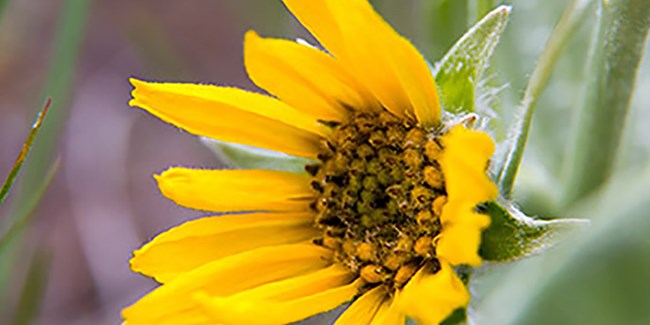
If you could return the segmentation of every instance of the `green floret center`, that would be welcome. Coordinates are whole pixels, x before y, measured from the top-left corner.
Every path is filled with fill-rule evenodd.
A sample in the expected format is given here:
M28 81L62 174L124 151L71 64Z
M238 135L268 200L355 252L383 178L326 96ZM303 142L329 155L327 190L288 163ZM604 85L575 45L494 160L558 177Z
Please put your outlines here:
M421 266L429 262L437 263L435 256L435 240L440 231L439 208L446 195L443 175L437 160L442 151L438 134L425 130L407 119L400 118L388 112L354 112L346 123L331 124L333 131L329 139L324 142L318 156L320 163L305 167L312 176L311 185L318 194L311 208L317 213L316 222L324 234L316 243L335 250L335 261L359 274L367 283L385 284L393 288L401 288Z

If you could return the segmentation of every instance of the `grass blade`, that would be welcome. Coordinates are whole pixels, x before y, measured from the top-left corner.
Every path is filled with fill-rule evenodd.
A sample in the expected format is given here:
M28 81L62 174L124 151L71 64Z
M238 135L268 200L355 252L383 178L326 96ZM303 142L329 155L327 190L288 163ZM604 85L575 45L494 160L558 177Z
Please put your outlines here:
M0 235L0 258L16 236L21 233L28 224L32 217L33 213L45 192L51 183L59 169L60 168L61 160L57 159L53 165L49 169L44 179L38 188L34 189L34 193L30 196L30 200L23 203L22 209L23 213L16 216L12 219L12 222L6 231Z
M41 132L42 136L34 143L33 152L34 159L30 159L26 164L22 182L23 186L19 192L18 200L25 199L34 188L38 187L52 162L56 156L56 150L60 133L67 118L68 106L80 46L86 31L85 26L88 10L92 1L88 0L65 0L59 15L57 30L44 92L56 100L52 107L52 113L44 124Z
M18 257L16 253L17 243L23 230L28 222L16 220L29 220L32 212L42 194L37 192L45 188L46 180L54 159L60 134L67 117L67 109L80 46L86 31L85 25L92 0L64 0L58 16L58 21L44 93L56 99L51 108L48 117L44 122L38 138L33 144L31 156L23 168L21 180L21 186L15 194L14 207L9 217L11 228L7 235L2 237L3 244L0 248L0 288L9 287L8 280ZM0 295L0 309L5 306ZM15 225L25 224L19 227ZM4 315L1 309L0 315Z
M38 249L32 258L20 295L17 308L13 318L12 325L26 325L33 324L39 310L47 283L47 277L49 272L52 256L42 249Z
M3 204L7 197L11 188L15 181L22 167L26 157L32 147L35 138L42 125L44 119L51 105L51 99L48 97L44 106L38 115L26 140L23 145L21 150L13 166L0 189L0 206Z

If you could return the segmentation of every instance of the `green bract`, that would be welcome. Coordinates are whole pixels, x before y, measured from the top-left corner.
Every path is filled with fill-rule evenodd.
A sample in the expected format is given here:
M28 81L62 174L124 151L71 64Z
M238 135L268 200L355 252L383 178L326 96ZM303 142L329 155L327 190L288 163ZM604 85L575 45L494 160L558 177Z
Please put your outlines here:
M489 261L508 261L537 254L551 247L568 232L589 224L589 220L573 219L539 220L527 216L516 208L513 204L502 201L487 202L480 211L491 216L492 222L489 228L484 231L479 252L483 259Z
M489 13L473 27L456 43L436 66L434 70L435 78L440 90L442 102L446 111L454 114L471 113L476 112L475 102L478 84L488 66L490 59L507 23L510 11L510 6L500 6Z

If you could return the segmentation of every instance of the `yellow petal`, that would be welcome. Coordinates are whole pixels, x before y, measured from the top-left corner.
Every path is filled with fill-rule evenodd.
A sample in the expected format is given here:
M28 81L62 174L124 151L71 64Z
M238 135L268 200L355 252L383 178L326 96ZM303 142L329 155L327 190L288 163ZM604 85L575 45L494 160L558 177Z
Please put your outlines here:
M313 193L309 186L309 180L307 175L288 172L261 170L222 170L192 169L180 168L171 168L156 177L161 193L179 205L200 210L224 212L237 211L289 211L304 210L310 202Z
M405 324L406 319L405 315L399 307L398 297L396 296L391 299L385 300L376 313L369 325L401 325Z
M353 302L336 321L333 325L347 325L370 324L375 315L385 299L386 299L388 293L384 286L377 286L364 294Z
M414 115L423 125L432 126L440 123L440 110L437 89L428 64L410 42L399 35L377 14L366 0L316 0L312 1L284 0L285 4L310 32L366 86L385 108L398 115Z
M397 296L398 304L401 310L409 317L415 320L422 325L436 325L447 318L454 310L467 306L469 299L469 294L466 288L450 266L445 263L441 263L441 268L436 274L427 274L425 268L421 269L407 284Z
M476 204L490 200L497 196L497 189L486 173L488 162L494 151L494 143L487 133L468 129L461 125L457 125L441 138L444 148L439 161L443 171L449 201L460 199Z
M157 236L151 241L135 252L130 262L132 270L154 278L161 283L165 283L202 265L221 258L260 247L301 242L316 237L319 231L313 226L313 214L309 212L295 212L293 213L258 213L243 215L228 215L202 218L187 222Z
M229 300L236 301L250 300L255 301L261 300L288 301L302 298L330 289L351 283L355 279L356 275L341 265L335 264L326 268L307 274L271 283L240 292L228 297Z
M375 105L371 96L359 83L347 73L333 57L316 48L287 40L262 38L253 31L249 31L245 36L244 55L245 65L250 78L259 86L288 104L320 120L333 121L340 121L346 118L349 106L359 109L367 109Z
M335 18L330 11L326 0L283 0L283 3L308 31L317 38L317 39L329 52L335 54L344 51L344 40Z
M330 263L331 257L331 251L310 243L304 243L261 248L230 256L211 262L182 275L152 291L133 305L123 310L122 315L128 324L176 324L204 324L210 322L208 316L202 307L192 298L199 293L211 296L227 296L268 283L297 276L327 267Z
M304 157L315 157L317 153L319 138L327 133L327 129L313 118L290 107L274 98L238 89L209 85L147 82L131 79L134 88L130 105L141 108L164 121L179 127L191 133L223 141L244 144Z
M358 289L363 285L363 281L358 280L350 284L343 285L315 293L311 295L289 300L262 299L255 299L248 297L242 299L235 297L210 297L206 295L195 296L214 318L215 323L222 324L244 324L251 325L284 324L298 321L330 310L350 300L358 293ZM309 277L302 277L303 285L309 285Z
M490 225L490 218L486 215L473 212L471 209L466 209L462 214L454 216L455 222L444 225L441 233L436 245L436 253L439 258L453 265L470 265L476 267L481 266L481 259L478 253L481 240L482 231ZM447 211L443 210L443 217Z

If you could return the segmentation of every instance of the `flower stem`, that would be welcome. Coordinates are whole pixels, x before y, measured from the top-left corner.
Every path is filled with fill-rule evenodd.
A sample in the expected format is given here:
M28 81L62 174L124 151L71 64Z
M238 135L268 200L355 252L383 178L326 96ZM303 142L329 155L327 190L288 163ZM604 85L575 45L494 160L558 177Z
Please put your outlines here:
M509 198L522 159L529 133L536 104L546 84L559 55L576 30L577 25L582 19L590 2L589 0L572 0L567 6L546 45L533 72L525 91L520 107L517 120L510 131L510 146L502 168L499 173L498 182L502 195Z
M600 7L601 18L599 22L597 39L592 48L588 88L578 117L576 133L570 146L565 168L567 182L565 186L564 204L566 205L586 196L606 182L610 175L617 155L625 120L633 93L638 69L646 45L650 21L650 7L647 0L604 0Z

